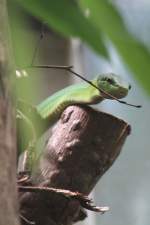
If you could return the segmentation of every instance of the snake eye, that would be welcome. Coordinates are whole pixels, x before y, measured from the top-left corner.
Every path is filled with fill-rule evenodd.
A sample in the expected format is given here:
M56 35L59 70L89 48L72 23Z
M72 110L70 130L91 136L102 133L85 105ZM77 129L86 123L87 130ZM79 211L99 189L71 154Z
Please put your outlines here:
M113 85L114 84L114 80L110 78L107 78L106 80L108 83Z

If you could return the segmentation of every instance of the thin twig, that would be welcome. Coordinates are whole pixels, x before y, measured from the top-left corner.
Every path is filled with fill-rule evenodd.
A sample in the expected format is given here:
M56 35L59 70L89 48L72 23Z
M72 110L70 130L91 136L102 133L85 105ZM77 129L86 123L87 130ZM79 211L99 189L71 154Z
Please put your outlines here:
M60 194L67 198L72 199L76 199L80 202L81 206L89 210L97 212L104 213L109 210L109 207L99 207L92 205L92 200L88 198L89 197L78 192L73 192L68 190L53 188L45 187L41 187L25 186L18 186L19 191L22 192L35 192L37 193L42 192L55 193Z
M27 175L17 180L17 183L20 185L22 183L29 181L29 176Z
M31 62L31 66L33 66L35 60L35 56L36 57L39 46L44 36L44 29L45 23L42 23L41 26L41 31L40 36L37 41L33 55Z
M63 69L75 75L81 79L85 81L98 90L102 93L115 100L122 104L123 104L134 107L139 108L143 107L140 105L136 105L128 103L125 101L120 100L112 95L103 90L104 89L99 88L94 84L90 81L83 77L83 76L72 70L73 66L64 66L48 65L33 65L35 66L27 67L28 68L41 68L45 69L43 68L50 69L48 68L59 69Z
M35 225L35 222L33 221L31 221L26 218L21 214L19 215L21 219L25 221L27 223L31 225Z

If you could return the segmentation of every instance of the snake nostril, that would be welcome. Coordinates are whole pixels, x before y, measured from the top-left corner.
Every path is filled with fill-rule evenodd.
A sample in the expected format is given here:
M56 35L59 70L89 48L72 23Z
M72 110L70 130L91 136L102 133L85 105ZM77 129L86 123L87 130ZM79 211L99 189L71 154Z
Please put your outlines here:
M129 87L129 91L131 89L131 85L129 85L128 89Z

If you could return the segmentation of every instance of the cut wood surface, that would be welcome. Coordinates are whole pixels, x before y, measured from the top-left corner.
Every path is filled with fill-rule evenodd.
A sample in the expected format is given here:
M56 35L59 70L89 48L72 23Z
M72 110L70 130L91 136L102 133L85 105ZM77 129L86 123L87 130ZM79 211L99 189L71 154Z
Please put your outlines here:
M47 143L43 156L40 161L38 161L33 171L32 178L32 185L43 187L51 187L68 190L81 193L85 195L88 195L94 187L100 178L111 166L119 154L126 138L130 131L130 126L124 121L106 113L97 111L89 107L80 105L69 106L62 114L61 117L53 129L52 134ZM86 216L82 209L81 205L78 200L70 200L57 194L49 194L51 195L36 193L31 193L22 193L20 198L22 215L32 221L35 221L37 225L60 224L69 225L74 221L80 220Z

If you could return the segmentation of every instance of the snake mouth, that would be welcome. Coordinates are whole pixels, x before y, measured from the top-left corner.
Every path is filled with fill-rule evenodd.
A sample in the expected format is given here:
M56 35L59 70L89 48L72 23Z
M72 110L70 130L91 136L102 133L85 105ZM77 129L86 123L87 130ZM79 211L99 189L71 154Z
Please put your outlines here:
M128 89L124 88L119 88L121 89L115 90L116 91L109 93L108 91L108 95L109 94L112 96L107 95L107 91L105 95L105 93L102 93L103 98L109 99L113 99L113 97L118 98L116 99L121 99L127 96L128 92Z
M116 97L119 99L126 97L128 93L128 89L124 88L121 88L118 92Z

